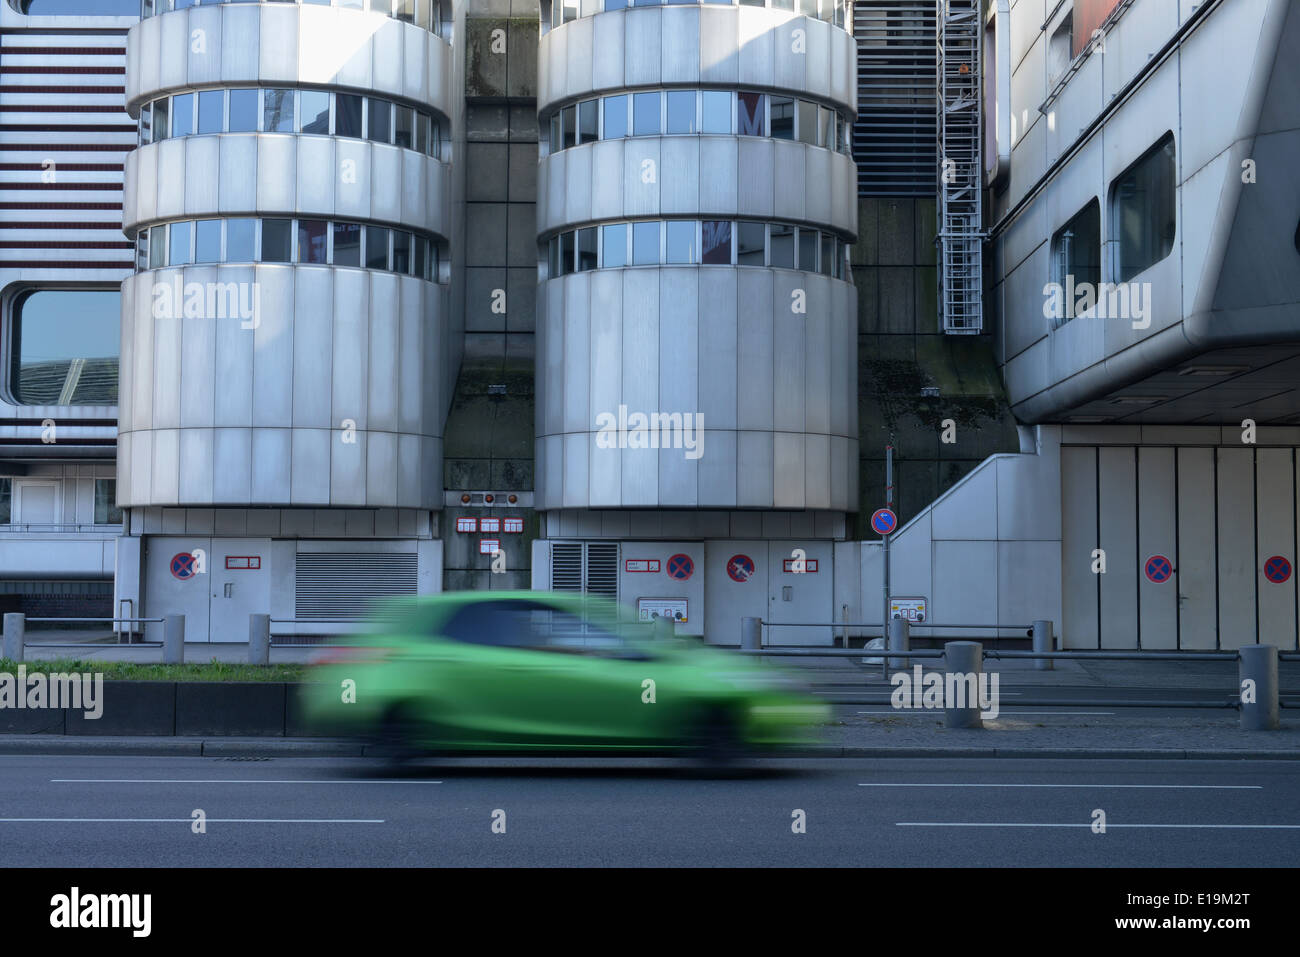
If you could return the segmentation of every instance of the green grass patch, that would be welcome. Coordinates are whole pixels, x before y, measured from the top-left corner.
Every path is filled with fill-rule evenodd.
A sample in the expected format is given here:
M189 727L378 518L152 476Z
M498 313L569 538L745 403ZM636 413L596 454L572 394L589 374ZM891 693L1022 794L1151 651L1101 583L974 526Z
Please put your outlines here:
M24 662L28 673L39 672L47 673L71 672L101 674L108 680L171 681L294 682L304 680L307 670L305 665L290 663L261 666L242 663L211 661L206 663L164 664L86 660L75 658L59 658L28 661ZM18 663L0 657L0 672L17 673Z

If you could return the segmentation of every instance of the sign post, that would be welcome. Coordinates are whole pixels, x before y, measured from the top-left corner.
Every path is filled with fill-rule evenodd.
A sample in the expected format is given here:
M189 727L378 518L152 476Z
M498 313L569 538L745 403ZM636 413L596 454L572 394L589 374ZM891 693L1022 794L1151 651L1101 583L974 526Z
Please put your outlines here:
M887 647L888 643L891 581L890 552L891 527L883 536L883 582L882 645ZM886 469L885 508L892 513L893 504L893 450L891 434L889 443L886 447Z

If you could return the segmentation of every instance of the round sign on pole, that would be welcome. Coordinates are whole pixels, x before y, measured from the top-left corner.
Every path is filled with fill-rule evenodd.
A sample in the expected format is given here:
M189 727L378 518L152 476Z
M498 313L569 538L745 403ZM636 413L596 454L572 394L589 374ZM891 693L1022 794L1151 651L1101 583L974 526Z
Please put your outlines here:
M892 533L897 525L897 516L893 511L887 508L881 508L874 512L870 520L870 524L875 531L883 536Z
M1264 565L1264 574L1269 582L1277 584L1285 583L1290 579L1292 572L1292 564L1286 557L1278 555L1274 555L1267 559Z
M190 580L196 574L195 563L195 557L192 553L181 552L171 558L170 567L171 574L177 579L183 581Z
M1172 577L1173 571L1172 562L1164 555L1157 554L1149 557L1146 562L1144 570L1147 578L1152 582L1157 584L1166 582Z
M754 572L755 565L752 559L744 554L736 554L727 562L727 573L732 580L738 582L747 582Z
M679 581L686 581L693 575L694 564L690 556L683 553L678 553L669 558L666 565L666 573L672 578Z

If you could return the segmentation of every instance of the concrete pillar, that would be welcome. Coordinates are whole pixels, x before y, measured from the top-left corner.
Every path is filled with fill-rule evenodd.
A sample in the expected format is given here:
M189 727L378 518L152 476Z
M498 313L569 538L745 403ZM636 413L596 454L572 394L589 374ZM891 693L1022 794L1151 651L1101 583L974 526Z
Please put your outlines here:
M181 664L184 660L185 615L169 615L164 618L164 634L163 663L168 664Z
M20 663L24 660L25 626L25 613L5 613L3 620L3 657L12 661Z
M761 648L761 619L757 617L742 617L740 648L747 650L757 650Z
M888 649L892 651L910 651L910 621L902 618L889 619L888 626ZM894 670L904 670L908 668L910 659L904 658L889 658L888 668Z
M1032 649L1036 652L1055 652L1053 622L1049 620L1034 620L1032 627ZM1035 670L1053 670L1054 664L1053 659L1035 659Z
M983 729L978 693L979 676L982 672L982 642L958 641L945 643L945 691L952 684L947 677L951 675L974 676L972 681L961 682L967 691L962 707L954 707L955 702L945 702L945 727Z
M269 664L269 653L271 641L270 632L270 614L251 614L249 629L249 664L264 665Z
M1243 695L1240 707L1240 727L1244 730L1275 730L1279 728L1279 695L1278 654L1276 646L1265 644L1250 644L1239 647L1239 689L1244 693L1247 680L1253 683L1253 701L1248 703Z

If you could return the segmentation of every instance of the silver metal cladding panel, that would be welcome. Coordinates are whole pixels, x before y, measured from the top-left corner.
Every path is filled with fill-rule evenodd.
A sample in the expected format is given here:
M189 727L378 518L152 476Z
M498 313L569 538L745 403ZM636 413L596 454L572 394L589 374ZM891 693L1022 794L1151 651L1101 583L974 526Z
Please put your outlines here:
M701 211L700 196L700 138L693 136L669 137L660 138L660 203L661 213L666 216L681 215L693 215Z
M637 87L714 85L750 87L802 93L855 110L856 45L847 30L791 12L765 8L669 5L623 9L576 20L543 34L539 46L539 111L546 112L552 104L597 92Z
M457 86L451 80L452 51L447 41L425 29L377 14L305 4L223 4L195 7L142 20L129 30L126 87L129 114L136 117L142 103L160 94L202 86L307 85L342 87L383 94L432 106L445 116L451 116Z
M439 507L441 467L441 416L436 414L440 364L423 362L425 348L440 345L435 327L444 319L443 290L422 280L376 271L318 266L189 266L144 272L125 280L121 363L131 395L119 408L121 497L123 506L292 505ZM155 315L154 284L174 286L178 278L182 288L253 287L257 305L256 317ZM372 442L371 429L384 436Z
M131 153L125 170L124 227L128 234L165 219L271 214L383 221L446 237L450 231L450 212L445 188L444 165L435 158L393 146L343 138L265 134L228 133L186 137L143 146Z
M539 508L644 507L740 507L849 509L855 506L855 482L844 464L857 456L854 364L856 357L855 299L850 285L818 274L747 267L641 267L580 273L545 282L540 292L547 305L540 325L537 441ZM702 415L702 456L687 455L687 448L601 448L599 416L619 418L622 413ZM796 290L806 297L806 314L793 311Z
M623 183L625 214L630 217L660 215L660 180L667 172L662 167L659 136L628 139L624 147L624 168Z

